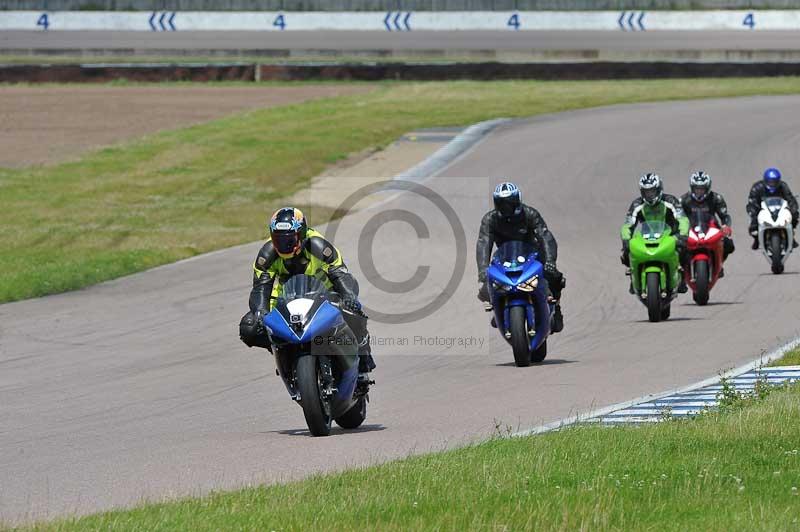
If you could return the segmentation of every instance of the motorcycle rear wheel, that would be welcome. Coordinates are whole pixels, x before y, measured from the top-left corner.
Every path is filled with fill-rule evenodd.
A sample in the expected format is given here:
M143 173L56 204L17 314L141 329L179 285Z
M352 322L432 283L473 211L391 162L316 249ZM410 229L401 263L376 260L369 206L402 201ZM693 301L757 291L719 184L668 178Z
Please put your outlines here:
M297 387L300 394L300 401L307 424L312 436L328 436L331 429L331 418L323 402L321 391L322 385L317 357L308 355L300 357L297 361L296 372Z
M534 350L531 356L531 361L534 363L540 363L546 358L547 354L547 340L545 339L538 348Z
M356 429L363 423L366 418L367 410L367 404L366 397L362 396L358 400L355 405L342 415L335 419L336 423L343 429Z
M770 236L770 250L772 255L771 260L771 269L773 274L781 274L784 270L784 266L782 261L783 251L783 245L781 235L777 232L773 232Z
M516 366L521 367L525 367L529 366L531 362L530 341L527 324L526 309L521 306L515 306L510 309L509 315L511 338L511 343Z
M646 274L646 279L647 293L646 300L648 312L648 318L650 322L659 322L662 318L660 278L660 274L657 272L650 272Z
M709 289L710 279L709 266L708 262L704 260L696 261L694 268L695 280L695 290L693 294L693 298L696 303L701 306L706 305L709 299Z

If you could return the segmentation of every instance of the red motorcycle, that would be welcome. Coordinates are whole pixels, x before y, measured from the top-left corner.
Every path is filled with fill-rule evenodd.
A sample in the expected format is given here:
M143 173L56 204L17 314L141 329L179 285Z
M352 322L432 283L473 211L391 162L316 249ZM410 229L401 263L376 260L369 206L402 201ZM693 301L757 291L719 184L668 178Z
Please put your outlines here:
M704 212L693 213L690 220L691 224L687 244L690 259L690 269L684 272L685 280L693 292L693 299L700 306L707 304L710 291L720 277L723 266L724 248L724 237L729 236L730 229L726 227L720 228L714 216Z

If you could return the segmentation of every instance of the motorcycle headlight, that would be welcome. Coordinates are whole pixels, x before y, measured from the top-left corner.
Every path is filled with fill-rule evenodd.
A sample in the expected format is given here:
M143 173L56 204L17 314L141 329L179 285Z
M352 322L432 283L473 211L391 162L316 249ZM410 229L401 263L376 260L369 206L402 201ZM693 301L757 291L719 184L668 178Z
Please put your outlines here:
M524 292L531 292L535 290L538 286L539 281L538 276L533 276L532 278L517 286L518 289Z
M509 291L510 287L508 286L495 281L493 281L492 284L493 289L498 293L505 293Z

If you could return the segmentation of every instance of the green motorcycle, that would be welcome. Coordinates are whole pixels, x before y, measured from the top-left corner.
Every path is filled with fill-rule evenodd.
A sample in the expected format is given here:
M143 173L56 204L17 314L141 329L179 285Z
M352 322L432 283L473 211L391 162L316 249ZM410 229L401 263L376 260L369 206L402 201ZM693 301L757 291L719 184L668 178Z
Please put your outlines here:
M649 221L639 225L630 241L630 264L632 283L635 292L648 310L649 321L658 322L669 318L671 301L677 296L677 288L680 282L680 264L677 249L677 241L668 225L661 221Z

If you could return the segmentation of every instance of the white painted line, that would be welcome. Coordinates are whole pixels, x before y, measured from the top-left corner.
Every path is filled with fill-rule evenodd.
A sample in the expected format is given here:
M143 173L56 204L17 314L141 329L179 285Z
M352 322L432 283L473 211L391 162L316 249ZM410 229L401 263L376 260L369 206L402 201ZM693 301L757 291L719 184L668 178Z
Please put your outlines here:
M506 117L478 123L468 127L449 142L423 161L399 175L395 179L418 181L435 176L480 142L492 131L499 126L512 121Z

